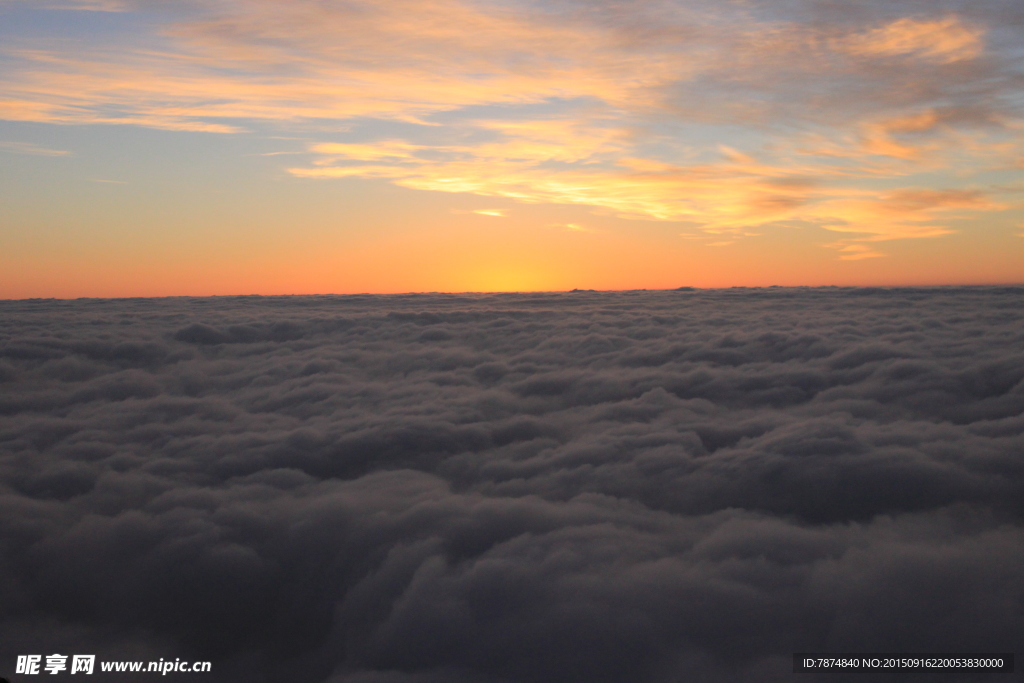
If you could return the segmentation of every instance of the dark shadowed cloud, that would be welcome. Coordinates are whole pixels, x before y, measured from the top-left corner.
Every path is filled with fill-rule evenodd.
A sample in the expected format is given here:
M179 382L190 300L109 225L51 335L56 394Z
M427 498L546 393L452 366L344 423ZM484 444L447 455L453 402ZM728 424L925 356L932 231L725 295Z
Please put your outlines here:
M214 662L204 680L385 683L552 681L790 681L793 651L1013 651L1024 639L1024 331L1020 287L934 289L783 289L600 293L34 301L0 301L0 675L12 674L15 654L94 653L101 659L200 659Z

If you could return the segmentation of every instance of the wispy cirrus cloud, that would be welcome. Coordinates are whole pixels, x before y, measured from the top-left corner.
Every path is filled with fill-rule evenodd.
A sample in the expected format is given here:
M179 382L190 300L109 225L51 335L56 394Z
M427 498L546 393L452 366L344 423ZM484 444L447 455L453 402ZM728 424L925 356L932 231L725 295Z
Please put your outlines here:
M8 48L8 54L21 66L5 82L5 118L59 122L139 123L161 128L213 130L215 120L234 119L285 121L379 117L396 120L419 120L428 114L477 105L541 103L551 99L590 98L599 103L634 107L654 98L652 90L687 71L685 55L653 55L618 45L614 30L575 21L564 25L528 12L503 11L457 0L332 3L274 3L253 0L222 3L223 13L165 27L162 50L94 50L74 53L56 48ZM222 131L236 130L234 125L220 123Z
M283 3L266 0L223 0L213 5L188 7L162 23L151 47L107 45L74 50L54 43L12 44L3 51L13 67L0 82L0 117L10 120L84 124L127 124L182 131L235 134L261 125L297 128L320 141L309 146L310 164L293 164L288 172L302 178L377 178L416 189L588 206L622 216L695 222L708 234L741 235L780 222L803 221L872 241L948 235L948 217L1000 211L1006 204L994 198L959 204L892 204L899 192L925 191L937 182L963 190L969 176L1000 165L1012 168L1024 153L1015 125L1021 120L1020 105L1011 95L1019 82L1011 60L990 37L999 17L968 4L925 15L898 2L881 11L854 13L807 2L807 17L757 4L712 6L694 2L641 1L627 7L569 2L546 6L473 0L417 0ZM84 8L125 8L125 4L101 1L74 3ZM381 136L366 122L406 127Z
M959 17L953 15L934 20L909 18L901 18L879 27L851 35L838 42L838 48L851 54L866 57L887 57L910 56L943 64L977 58L984 48L984 29L966 23Z
M513 140L485 147L424 147L387 139L377 149L372 145L315 145L311 150L323 155L313 166L288 169L297 177L324 179L354 177L387 179L402 186L423 190L470 193L536 203L557 203L593 206L623 217L696 222L704 233L741 238L766 225L798 221L848 235L846 241L879 241L935 237L953 233L945 224L950 219L1004 209L1008 207L983 189L930 189L916 186L895 190L873 190L857 186L858 170L812 163L766 163L727 148L718 162L685 166L628 157L606 164L597 154L584 163L566 164L553 174L548 168L553 159L542 146L528 144L516 149ZM502 149L501 154L487 155L487 149ZM863 175L877 172L871 167Z
M38 10L65 10L84 11L117 12L128 11L129 7L127 3L122 0L0 0L0 10L5 6L23 6Z
M53 157L68 156L73 153L66 150L58 150L40 146L32 143L17 141L0 141L0 152L4 152L16 154L23 154L37 156L49 156Z

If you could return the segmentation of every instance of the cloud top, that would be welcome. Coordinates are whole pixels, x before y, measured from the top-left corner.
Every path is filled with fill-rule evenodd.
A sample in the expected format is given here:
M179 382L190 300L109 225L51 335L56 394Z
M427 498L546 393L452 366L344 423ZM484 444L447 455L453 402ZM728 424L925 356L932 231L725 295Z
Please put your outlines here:
M1019 287L927 289L756 289L477 295L254 297L0 302L5 325L0 337L0 518L3 667L27 652L94 652L104 659L210 659L222 681L535 681L790 680L792 651L1011 651L1024 632L1022 620L1024 378Z

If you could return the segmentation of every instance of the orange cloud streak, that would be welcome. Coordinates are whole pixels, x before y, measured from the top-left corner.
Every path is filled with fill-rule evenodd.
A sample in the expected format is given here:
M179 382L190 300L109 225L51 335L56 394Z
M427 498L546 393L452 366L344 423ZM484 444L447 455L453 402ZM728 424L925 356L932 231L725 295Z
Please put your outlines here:
M470 0L355 0L343 3L266 0L222 0L213 12L163 28L159 47L74 49L13 44L2 50L13 67L0 82L0 119L53 123L132 124L171 130L233 133L256 121L310 125L318 132L365 118L421 124L423 135L374 140L326 141L311 145L312 163L287 169L299 178L378 178L413 189L508 198L524 202L583 205L624 217L688 222L725 244L774 224L802 222L845 234L841 259L860 259L880 253L859 243L949 235L948 219L1006 209L985 190L928 190L906 176L935 171L1019 163L1024 147L1008 122L979 117L997 133L991 138L959 127L957 117L935 106L900 102L849 115L826 131L763 134L770 139L744 150L727 147L705 130L688 143L685 134L670 148L657 144L672 135L658 131L658 124L758 123L756 99L730 96L703 110L700 97L682 98L683 86L698 81L795 89L794 76L858 75L866 62L898 58L933 70L978 59L986 50L986 29L952 14L930 19L908 17L855 29L759 21L745 15L735 23L718 21L710 8L675 6L652 19L619 14L607 22L595 13L553 14ZM539 110L515 115L465 113L470 107L521 108L529 104ZM115 0L67 0L79 9L122 10ZM463 112L457 124L438 123L440 112ZM426 141L432 128L451 133L446 141ZM568 102L575 106L554 116L542 108Z
M849 36L837 43L840 49L858 56L896 56L911 55L923 59L945 64L977 57L984 48L983 29L964 23L958 16L949 16L936 20L919 20L911 18L903 18L866 32Z

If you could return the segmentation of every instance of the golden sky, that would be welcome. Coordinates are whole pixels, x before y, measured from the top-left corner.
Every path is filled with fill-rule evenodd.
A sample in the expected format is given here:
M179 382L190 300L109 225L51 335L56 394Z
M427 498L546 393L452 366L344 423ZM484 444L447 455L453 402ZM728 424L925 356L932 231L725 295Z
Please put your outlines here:
M657 288L682 286L983 283L1024 281L1024 6L991 0L969 2L777 0L490 1L470 0L0 0L0 297Z

